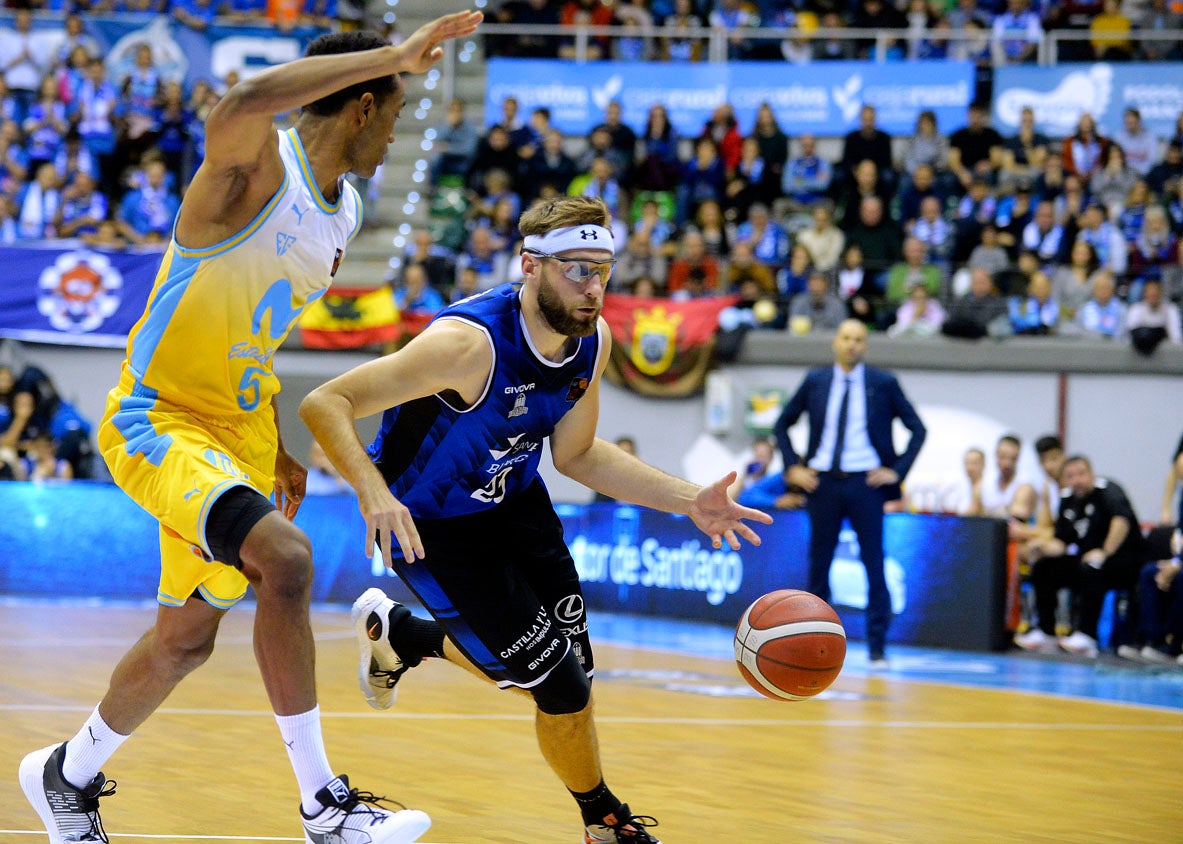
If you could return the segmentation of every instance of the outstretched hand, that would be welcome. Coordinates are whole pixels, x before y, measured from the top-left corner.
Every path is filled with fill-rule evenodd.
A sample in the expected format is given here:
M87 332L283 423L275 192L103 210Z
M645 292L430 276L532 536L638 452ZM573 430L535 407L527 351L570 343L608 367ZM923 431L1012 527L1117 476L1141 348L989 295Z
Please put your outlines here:
M743 520L749 520L767 524L772 524L772 517L761 511L739 505L727 493L728 487L736 481L737 473L733 471L727 476L700 490L689 510L688 514L698 528L710 537L714 548L721 548L724 540L733 551L740 548L740 537L757 546L761 544L760 538Z
M484 15L479 11L466 11L443 16L420 27L399 46L400 56L400 72L406 72L415 74L424 73L443 57L443 51L439 44L446 40L464 37L473 34Z

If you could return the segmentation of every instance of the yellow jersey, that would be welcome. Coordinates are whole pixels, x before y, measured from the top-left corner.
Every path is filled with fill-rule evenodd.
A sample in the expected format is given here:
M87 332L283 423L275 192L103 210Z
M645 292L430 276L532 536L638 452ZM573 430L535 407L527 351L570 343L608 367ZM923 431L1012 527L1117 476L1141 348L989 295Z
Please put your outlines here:
M208 248L186 248L173 237L164 255L145 313L130 332L123 382L134 379L134 393L211 416L226 416L266 409L280 387L272 367L274 355L305 308L326 292L347 247L362 226L362 205L357 191L343 177L337 203L328 204L314 181L308 159L295 128L279 133L279 148L285 173L282 185L258 215L236 235Z

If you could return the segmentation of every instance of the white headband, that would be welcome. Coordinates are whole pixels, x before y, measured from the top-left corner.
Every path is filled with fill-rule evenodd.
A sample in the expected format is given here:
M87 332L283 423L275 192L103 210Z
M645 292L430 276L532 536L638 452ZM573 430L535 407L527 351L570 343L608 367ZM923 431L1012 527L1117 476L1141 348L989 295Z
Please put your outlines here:
M598 225L586 224L552 230L542 235L527 235L523 241L523 249L550 254L558 254L565 251L580 249L596 249L607 250L615 254L612 234L610 230Z

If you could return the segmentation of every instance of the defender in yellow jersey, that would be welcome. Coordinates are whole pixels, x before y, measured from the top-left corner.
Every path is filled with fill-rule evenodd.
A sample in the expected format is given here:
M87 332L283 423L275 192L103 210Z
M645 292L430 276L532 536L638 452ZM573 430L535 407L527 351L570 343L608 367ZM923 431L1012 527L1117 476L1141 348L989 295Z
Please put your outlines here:
M119 383L111 393L99 435L100 448L117 483L160 522L162 569L156 625L120 660L103 699L73 739L29 754L20 764L20 785L54 842L107 841L98 814L98 801L114 791L98 769L185 676L209 658L222 615L252 586L256 595L255 654L301 793L301 815L307 843L390 844L414 841L431 823L422 811L381 809L372 794L351 788L345 775L334 777L323 746L314 678L314 645L308 616L312 563L309 539L291 523L303 496L306 472L281 444L273 398L280 388L272 367L275 352L307 305L323 294L361 220L360 200L343 178L347 171L370 177L382 161L404 98L399 72L424 72L443 56L439 42L473 33L482 16L467 12L438 18L395 48L373 32L323 35L310 45L305 58L260 73L232 87L206 120L206 155L183 201L145 313L133 330ZM294 129L276 132L273 114L302 109Z

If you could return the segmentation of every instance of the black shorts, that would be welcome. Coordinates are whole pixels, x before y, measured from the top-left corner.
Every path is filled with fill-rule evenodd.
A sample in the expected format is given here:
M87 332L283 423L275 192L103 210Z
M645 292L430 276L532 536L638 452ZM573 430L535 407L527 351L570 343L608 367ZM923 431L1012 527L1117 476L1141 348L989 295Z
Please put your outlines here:
M587 615L575 565L565 543L562 525L541 482L536 482L519 496L486 512L446 519L415 521L427 556L411 564L397 557L393 567L465 655L500 686L531 687L542 681L572 647L589 677L594 673L594 662L588 634Z

